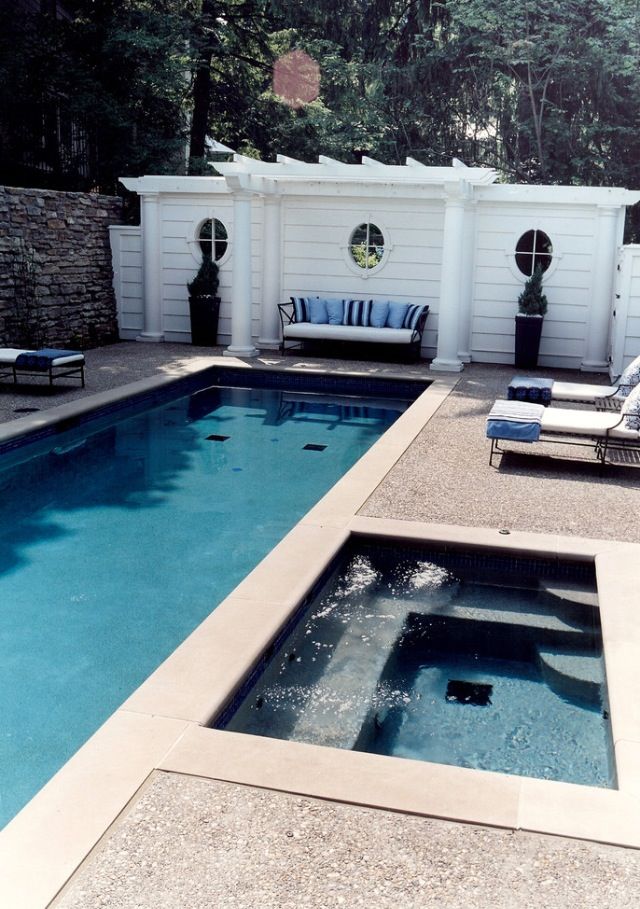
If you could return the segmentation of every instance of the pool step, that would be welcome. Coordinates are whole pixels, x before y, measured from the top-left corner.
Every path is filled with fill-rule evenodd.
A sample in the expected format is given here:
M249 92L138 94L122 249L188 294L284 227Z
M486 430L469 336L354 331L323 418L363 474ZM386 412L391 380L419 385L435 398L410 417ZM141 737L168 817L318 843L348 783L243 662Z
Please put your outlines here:
M565 616L544 611L532 611L529 605L526 610L516 610L512 608L500 608L500 603L493 600L493 605L479 606L474 606L451 604L443 609L439 609L433 613L439 616L478 622L496 623L508 625L531 627L569 635L574 635L582 639L583 635L591 631L591 626L573 621L567 621Z
M572 603L594 607L598 607L598 596L596 591L586 590L582 585L574 584L568 581L561 582L550 582L542 586L547 594L564 602Z
M384 598L377 598L369 604L366 632L363 636L363 624L355 617L346 627L335 647L330 663L315 686L311 699L296 720L290 738L301 741L349 749L354 745L370 709L380 676L395 642L401 634L406 621L406 613L398 610L398 601L390 600L387 605Z
M603 681L603 663L601 657L593 654L577 653L573 651L561 651L538 648L538 659L542 674L546 682L558 695L573 700L585 701L591 703L598 703L601 696L601 688Z

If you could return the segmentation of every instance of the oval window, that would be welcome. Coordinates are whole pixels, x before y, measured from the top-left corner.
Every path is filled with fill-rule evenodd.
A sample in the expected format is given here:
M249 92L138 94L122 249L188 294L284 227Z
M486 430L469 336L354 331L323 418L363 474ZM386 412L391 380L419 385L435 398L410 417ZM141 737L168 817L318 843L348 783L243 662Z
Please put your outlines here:
M349 246L351 258L361 268L366 270L374 268L381 262L384 252L384 237L381 230L373 223L364 223L356 227L351 236Z
M228 247L228 233L224 224L218 218L206 220L202 225L198 235L198 241L204 257L210 257L216 261L222 258L226 252Z
M535 229L528 231L521 236L516 246L515 258L517 266L521 273L528 277L532 275L539 266L543 272L547 270L552 261L553 247L550 239L547 234L540 230Z

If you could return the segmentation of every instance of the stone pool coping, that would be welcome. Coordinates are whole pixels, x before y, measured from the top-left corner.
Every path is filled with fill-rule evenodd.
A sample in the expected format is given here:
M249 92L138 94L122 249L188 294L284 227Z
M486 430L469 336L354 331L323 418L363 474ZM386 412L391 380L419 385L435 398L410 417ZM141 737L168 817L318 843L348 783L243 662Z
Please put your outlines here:
M640 545L518 532L506 537L491 529L400 521L358 516L357 512L449 394L459 378L439 377L380 439L160 667L130 697L0 834L1 895L3 903L29 908L47 906L158 769L390 810L640 847L637 819L640 806L640 720L633 705L639 688L636 661L640 635L632 620L640 563ZM522 553L596 561L613 730L620 789L610 790L528 779L256 737L205 728L342 545L353 534L474 546ZM145 391L169 381L164 377L134 384ZM56 417L51 411L12 422L21 424ZM214 357L188 371L215 366ZM92 398L76 402L86 411Z

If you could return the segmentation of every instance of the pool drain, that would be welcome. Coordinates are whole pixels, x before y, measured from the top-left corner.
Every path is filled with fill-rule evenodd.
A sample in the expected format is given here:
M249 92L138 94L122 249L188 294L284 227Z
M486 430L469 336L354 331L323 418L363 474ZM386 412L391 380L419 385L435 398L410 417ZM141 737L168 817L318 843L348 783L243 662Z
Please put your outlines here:
M480 683L476 683L460 680L449 680L448 683L445 697L446 701L465 705L480 706L487 706L491 705L491 696L493 688L492 684Z

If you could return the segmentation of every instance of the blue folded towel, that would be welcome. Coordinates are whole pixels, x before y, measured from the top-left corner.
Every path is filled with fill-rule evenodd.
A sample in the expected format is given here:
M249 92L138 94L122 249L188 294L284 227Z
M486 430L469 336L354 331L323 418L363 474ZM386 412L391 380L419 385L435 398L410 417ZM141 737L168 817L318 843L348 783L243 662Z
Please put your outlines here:
M487 438L506 439L517 441L534 442L539 440L544 406L539 404L511 400L509 401L500 400L495 402L487 418L486 433Z
M18 355L15 365L19 368L24 368L39 371L47 371L50 367L52 362L59 358L73 356L78 356L83 357L82 352L73 350L49 349L46 348L31 352L24 352Z
M552 397L553 380L544 378L520 376L515 376L511 381L507 390L507 396L508 400L526 401L536 403L540 403L546 406L551 403Z

